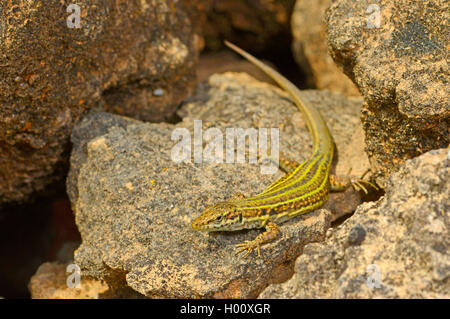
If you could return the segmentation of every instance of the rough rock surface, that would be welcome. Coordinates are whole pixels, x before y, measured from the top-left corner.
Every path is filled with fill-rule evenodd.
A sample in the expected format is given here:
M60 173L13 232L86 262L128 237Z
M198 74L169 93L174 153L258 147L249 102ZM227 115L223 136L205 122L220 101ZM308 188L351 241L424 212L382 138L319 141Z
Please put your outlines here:
M262 190L282 174L262 175L259 166L254 164L176 163L171 159L171 151L178 141L170 138L175 128L189 128L192 137L194 119L203 120L203 132L208 128L247 128L251 127L280 128L280 148L286 155L299 161L304 160L311 150L311 141L302 117L286 93L268 84L259 82L245 74L226 73L212 76L205 85L201 85L190 103L184 105L179 115L185 119L176 125L135 123L106 113L92 114L85 118L74 132L73 141L75 145L71 163L72 169L67 184L78 227L82 237L82 244L75 253L75 261L81 268L84 275L106 280L111 288L127 285L136 291L149 297L256 297L262 289L271 283L285 281L292 273L292 263L306 243L321 240L335 217L350 212L361 202L358 194L351 190L346 196L347 205L332 205L333 195L329 206L340 210L334 214L325 208L284 223L282 227L283 238L262 248L261 259L254 254L247 258L235 257L235 244L254 238L260 231L225 232L211 236L191 229L191 222L206 206L228 198L238 191L250 195ZM351 138L360 122L358 117L361 100L348 101L344 96L328 92L304 91L305 98L323 112L340 148L352 143ZM357 146L361 151L356 160L364 157L362 144ZM204 135L204 147L208 140Z
M331 3L331 0L297 0L294 9L291 20L291 24L293 39L292 46L293 54L297 62L308 75L309 86L333 91L340 92L347 96L359 96L360 94L357 88L354 84L335 63L328 52L326 37L325 11Z
M39 267L37 271L31 279L29 283L29 288L32 299L97 299L104 293L108 291L108 285L105 283L91 279L81 278L79 288L69 288L67 284L68 277L74 273L72 272L66 272L68 264L50 263L44 263Z
M326 14L328 43L333 58L358 87L366 102L363 112L363 120L368 152L373 172L377 173L377 183L384 185L386 177L406 160L433 149L447 147L450 142L449 126L450 122L450 105L448 60L449 44L448 22L450 18L449 4L441 0L392 0L376 3L370 0L355 1L337 0L332 3Z
M237 72L243 72L248 74L260 81L262 81L276 85L276 84L273 80L257 67L253 64L239 57L230 50L222 50L224 51L213 52L209 52L201 54L199 60L197 67L197 81L200 82L206 81L212 75L216 73ZM267 64L274 67L269 61L263 61Z
M97 105L107 110L146 120L160 120L171 116L178 105L187 95L195 83L195 65L197 58L198 37L195 33L198 27L187 12L199 11L191 9L201 1L104 1L80 0L80 28L71 28L67 25L77 21L72 19L74 11L67 13L67 2L53 0L44 2L40 1L0 1L0 203L24 201L34 192L41 191L56 178L60 177L64 162L68 157L68 138L73 125L84 111Z
M271 47L273 48L280 44L279 40L287 42L290 37L290 17L295 0L276 1L258 0L221 0L210 2L207 19L203 31L206 47L214 50L223 47L223 39L226 39L246 49L251 49L257 51Z
M354 215L338 227L328 230L326 242L309 244L304 248L303 253L296 261L294 277L282 284L271 285L262 292L260 298L450 298L450 258L448 250L450 243L450 205L448 199L450 192L450 149L434 150L408 161L388 180L385 196L376 202L365 203L358 208Z

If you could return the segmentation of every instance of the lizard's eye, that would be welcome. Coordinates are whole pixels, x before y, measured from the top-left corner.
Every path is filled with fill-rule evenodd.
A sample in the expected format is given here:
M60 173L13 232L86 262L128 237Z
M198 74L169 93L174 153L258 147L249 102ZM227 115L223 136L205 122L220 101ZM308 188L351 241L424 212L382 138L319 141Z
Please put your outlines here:
M217 217L216 220L218 221L222 220L223 216L221 216L221 215Z

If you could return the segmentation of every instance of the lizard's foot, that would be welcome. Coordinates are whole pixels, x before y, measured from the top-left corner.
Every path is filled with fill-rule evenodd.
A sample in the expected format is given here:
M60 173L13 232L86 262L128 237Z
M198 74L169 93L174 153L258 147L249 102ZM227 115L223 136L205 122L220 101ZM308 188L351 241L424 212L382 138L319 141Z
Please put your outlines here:
M243 256L244 258L248 256L253 250L257 249L258 255L259 258L260 254L260 250L261 242L258 240L254 240L250 241L246 241L242 243L236 245L237 250L236 255L240 254L242 252L246 251Z
M363 190L367 196L368 192L366 188L365 188L363 184L365 183L373 188L378 191L379 189L379 187L372 183L364 179L365 175L371 170L369 169L365 171L365 173L359 178L352 178L350 181L353 188L358 191L361 190Z
M365 175L371 170L367 170L361 177L351 177L350 172L351 174L351 168L347 174L347 175L342 176L330 175L329 179L330 185L332 191L345 191L348 187L352 186L356 191L363 191L367 196L368 191L364 184L368 185L375 189L375 190L379 190L379 187L369 181L364 179Z
M379 187L372 183L366 180L359 178L357 179L351 179L351 184L354 189L358 191L362 190L367 196L368 192L364 185L363 185L364 183L370 186L376 190L378 191L379 189Z
M245 258L247 256L254 250L257 249L258 257L261 256L260 249L261 245L271 242L278 238L281 234L280 230L276 224L267 220L265 226L266 231L258 235L255 239L250 241L248 240L242 243L236 245L237 250L236 254L246 251L243 257Z

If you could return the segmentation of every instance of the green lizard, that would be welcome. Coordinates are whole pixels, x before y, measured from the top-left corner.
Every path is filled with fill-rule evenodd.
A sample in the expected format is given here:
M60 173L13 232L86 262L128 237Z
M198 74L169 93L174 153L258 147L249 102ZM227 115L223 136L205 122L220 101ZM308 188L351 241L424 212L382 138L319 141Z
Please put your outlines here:
M343 191L352 185L356 190L361 189L367 192L362 183L366 183L377 189L372 183L362 179L353 179L349 177L339 177L329 174L334 154L334 144L333 139L325 122L318 110L306 104L299 89L283 76L253 56L229 42L225 42L225 44L261 69L289 93L297 106L302 113L313 141L313 150L308 160L300 164L293 161L281 159L280 166L287 174L272 184L258 195L247 198L239 194L226 201L207 207L200 216L193 221L192 225L193 229L211 232L218 231L234 231L244 229L265 228L265 232L261 233L253 240L238 244L238 253L246 251L244 258L255 248L260 256L260 246L278 238L281 233L277 224L296 216L314 211L327 202L329 191Z

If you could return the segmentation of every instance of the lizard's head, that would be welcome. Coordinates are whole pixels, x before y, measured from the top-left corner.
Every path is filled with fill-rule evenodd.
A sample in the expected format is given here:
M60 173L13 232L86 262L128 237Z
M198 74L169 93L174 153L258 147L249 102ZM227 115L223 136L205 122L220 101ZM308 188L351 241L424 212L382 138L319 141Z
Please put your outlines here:
M192 222L192 228L196 230L207 231L218 231L237 230L242 229L242 213L237 210L237 206L232 202L220 202L206 208L201 215Z

